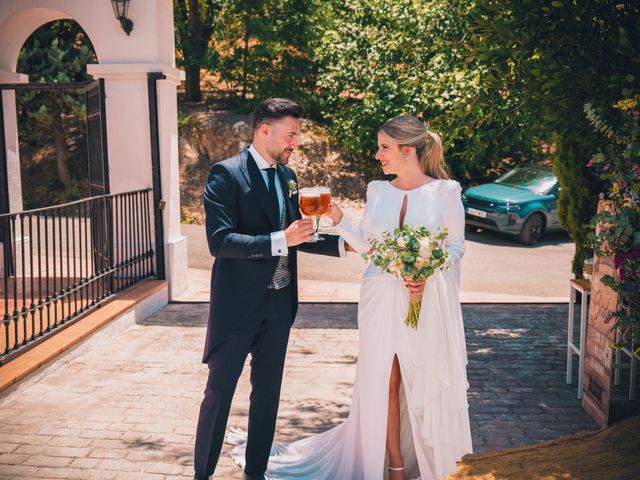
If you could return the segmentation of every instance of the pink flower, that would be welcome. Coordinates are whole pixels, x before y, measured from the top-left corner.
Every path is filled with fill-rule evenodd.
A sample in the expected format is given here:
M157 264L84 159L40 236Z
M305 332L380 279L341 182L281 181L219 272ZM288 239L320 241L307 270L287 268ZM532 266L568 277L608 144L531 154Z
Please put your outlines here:
M592 167L593 163L593 159L590 159L588 163L587 162L587 167Z
M605 170L605 171L609 169L612 166L610 165L612 164L608 163L604 165L603 170Z

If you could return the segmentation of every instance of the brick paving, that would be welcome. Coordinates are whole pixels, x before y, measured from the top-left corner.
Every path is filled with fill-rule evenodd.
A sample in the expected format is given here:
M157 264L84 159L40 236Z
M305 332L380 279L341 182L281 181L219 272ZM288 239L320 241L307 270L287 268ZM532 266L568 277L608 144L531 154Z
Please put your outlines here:
M85 343L5 393L0 400L0 479L16 478L165 479L192 478L192 451L196 418L207 372L200 362L207 306L203 304L171 304L139 325L116 321ZM467 304L463 306L469 354L469 399L474 445L477 452L535 443L582 430L596 430L596 426L582 410L576 396L576 387L564 384L567 305L557 304L516 305ZM348 413L357 352L356 305L315 304L303 305L290 341L278 426L278 440L290 441L341 423ZM246 424L249 388L247 368L240 381L229 424L242 427ZM225 447L214 479L241 479L241 472L230 460Z

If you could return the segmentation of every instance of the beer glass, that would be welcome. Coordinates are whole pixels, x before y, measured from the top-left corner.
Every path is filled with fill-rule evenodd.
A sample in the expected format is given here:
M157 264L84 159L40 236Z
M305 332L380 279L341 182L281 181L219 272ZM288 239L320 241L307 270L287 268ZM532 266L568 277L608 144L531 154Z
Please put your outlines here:
M307 241L311 243L323 240L325 239L321 237L317 233L318 223L318 217L322 214L321 191L316 188L302 188L300 191L300 208L303 214L308 217L311 217L314 223L314 233L313 238Z

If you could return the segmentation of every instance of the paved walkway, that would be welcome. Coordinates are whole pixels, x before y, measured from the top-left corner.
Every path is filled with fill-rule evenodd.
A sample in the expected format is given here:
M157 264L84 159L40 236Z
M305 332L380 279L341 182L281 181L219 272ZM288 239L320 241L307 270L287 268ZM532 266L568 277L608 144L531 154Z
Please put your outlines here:
M60 479L65 478L140 479L191 478L195 423L207 372L200 360L207 306L202 304L172 304L139 325L116 321L88 341L11 390L0 399L0 478ZM574 432L596 428L576 400L576 387L564 384L566 305L468 305L463 306L469 353L469 398L474 444L477 452L534 443ZM291 338L278 425L278 441L297 439L340 423L348 414L357 350L358 333L355 327L355 305L303 305ZM246 422L249 388L246 370L234 401L230 425L243 427ZM241 479L241 474L224 452L216 479Z

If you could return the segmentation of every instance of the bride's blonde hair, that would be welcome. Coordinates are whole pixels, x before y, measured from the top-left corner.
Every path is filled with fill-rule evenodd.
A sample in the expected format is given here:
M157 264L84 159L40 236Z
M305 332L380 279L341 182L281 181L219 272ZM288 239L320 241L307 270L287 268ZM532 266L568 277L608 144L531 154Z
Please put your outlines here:
M389 120L385 124L380 127L379 132L381 132L394 142L401 146L409 146L414 147L421 167L424 173L435 179L450 179L448 167L444 159L442 143L440 137L437 133L428 130L427 126L415 116L402 115Z

